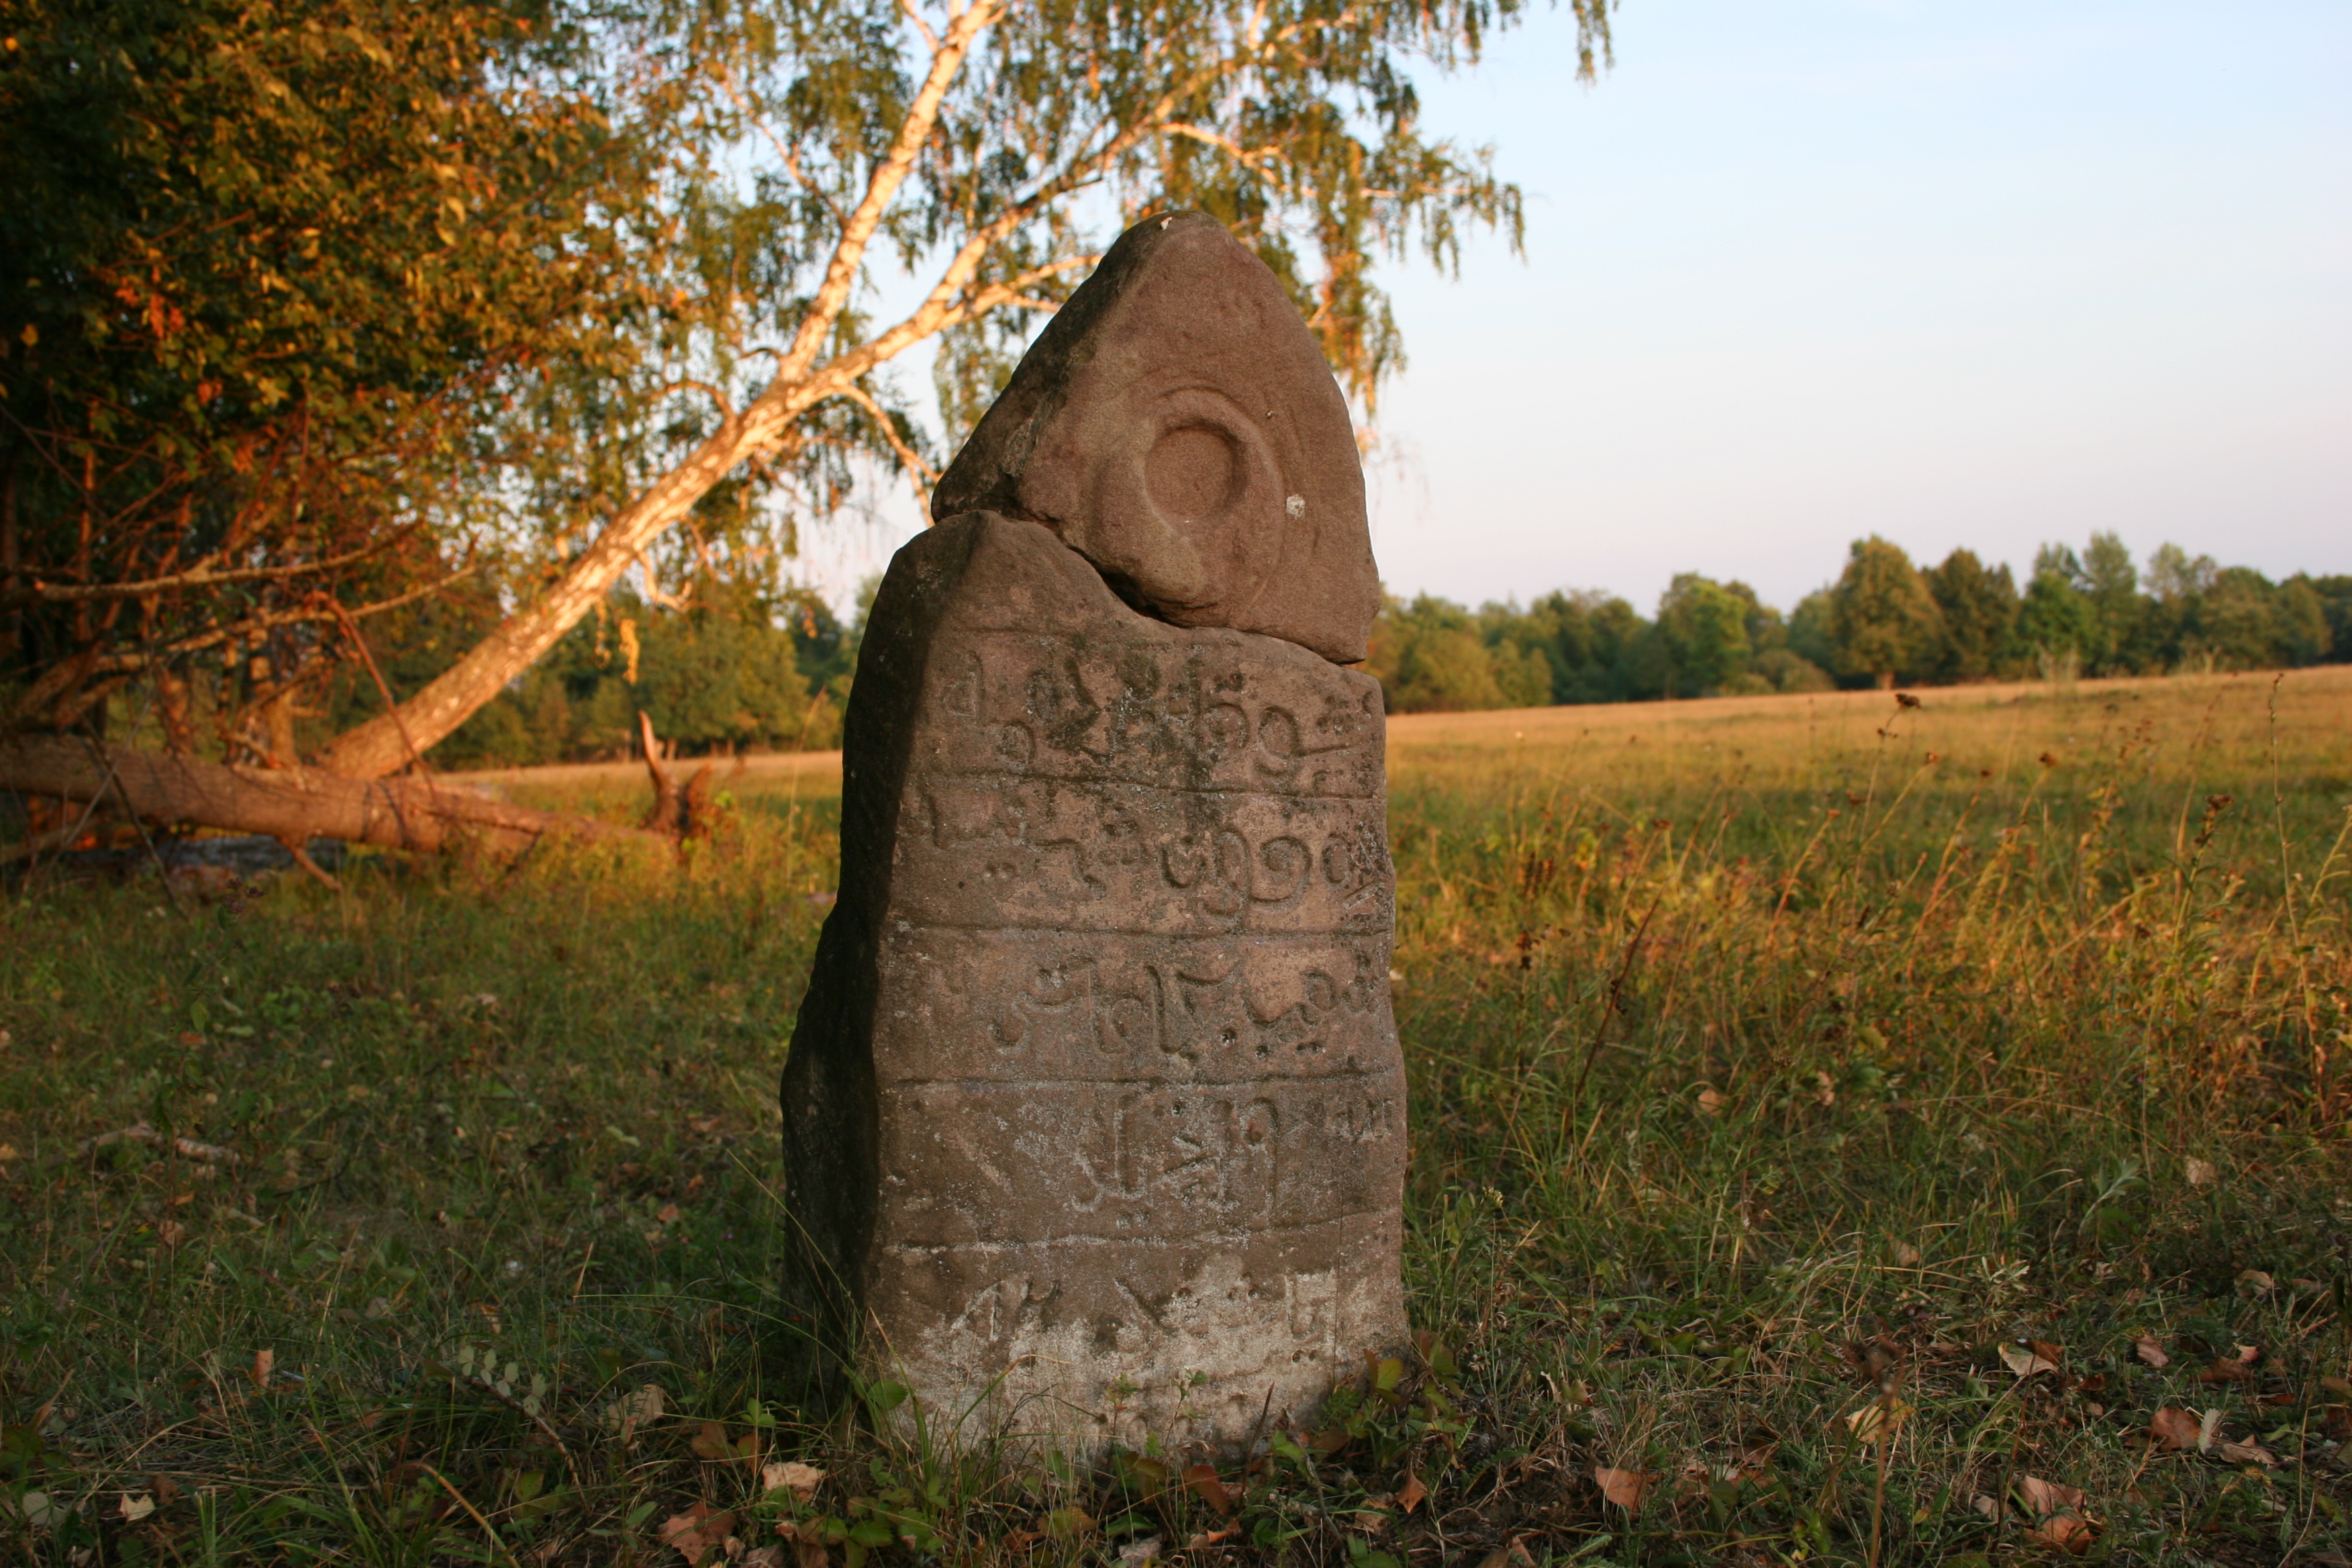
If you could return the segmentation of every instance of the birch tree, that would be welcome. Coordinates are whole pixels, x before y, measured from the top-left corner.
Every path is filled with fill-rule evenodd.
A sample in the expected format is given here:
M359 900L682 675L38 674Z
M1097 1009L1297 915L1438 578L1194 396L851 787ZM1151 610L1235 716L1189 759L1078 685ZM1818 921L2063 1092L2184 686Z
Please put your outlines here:
M482 297L522 301L465 346L467 372L427 389L437 421L431 476L328 545L264 527L163 574L151 551L114 574L69 559L80 535L70 447L0 426L11 496L42 490L47 517L13 500L0 590L13 608L65 625L68 601L138 603L141 614L13 652L18 726L71 728L74 691L166 675L151 629L174 603L206 606L231 574L301 579L302 613L335 632L307 643L312 668L365 654L345 557L414 557L415 592L469 565L496 575L505 618L438 677L312 752L310 768L352 781L406 769L536 661L631 573L656 600L726 560L777 559L803 526L882 473L925 487L1032 334L1126 224L1150 211L1196 207L1223 220L1282 277L1345 386L1368 407L1402 353L1376 268L1416 258L1450 269L1472 227L1519 239L1520 193L1494 172L1491 149L1465 147L1423 129L1414 73L1464 69L1521 16L1521 0L657 0L568 10L558 3L470 8L542 51L495 51L436 102L575 104L604 172L563 209L579 237L518 220L469 265L562 256L580 289L530 303L551 272L486 285ZM445 250L463 247L499 205L532 212L523 184L467 169L444 200ZM1608 57L1607 0L1570 0L1578 42L1559 78L1590 79ZM943 431L915 419L893 362L930 342ZM288 3L273 13L282 28L352 26L392 11ZM15 411L26 407L31 347L0 365ZM382 441L348 470L380 475L397 467ZM282 486L247 503L287 514L297 507ZM249 628L224 635L225 660L253 645ZM452 163L446 140L416 153L421 163Z

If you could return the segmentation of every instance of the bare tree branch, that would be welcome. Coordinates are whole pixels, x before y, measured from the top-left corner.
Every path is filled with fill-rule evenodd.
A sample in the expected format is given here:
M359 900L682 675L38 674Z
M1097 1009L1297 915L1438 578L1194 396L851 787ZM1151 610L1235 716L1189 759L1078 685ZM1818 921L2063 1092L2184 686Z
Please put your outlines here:
M82 585L48 584L37 581L27 586L0 594L0 605L84 602L138 597L184 589L207 588L247 583L277 581L334 571L376 556L415 532L420 525L413 523L362 549L314 562L277 566L215 571L203 562L181 574L134 581Z

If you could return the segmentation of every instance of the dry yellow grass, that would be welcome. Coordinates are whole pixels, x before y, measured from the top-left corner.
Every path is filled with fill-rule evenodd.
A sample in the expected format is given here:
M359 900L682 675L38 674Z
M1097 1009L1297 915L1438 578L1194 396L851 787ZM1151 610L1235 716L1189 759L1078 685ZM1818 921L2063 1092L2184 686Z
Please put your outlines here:
M1993 771L1998 779L2032 772L2045 753L2068 763L2110 754L2137 736L2175 769L2248 767L2275 746L2284 767L2317 786L2342 789L2352 775L2352 664L2287 672L1919 689L1917 708L1899 708L1889 693L1877 690L1397 716L1388 721L1391 774L1447 779L1505 771L1526 778L1588 787L1650 789L1745 773L1754 784L1831 783L1832 775L1890 755L1909 763L1932 751L1951 773Z
M2323 790L2352 785L2352 664L2273 674L2257 673L1920 689L1918 708L1899 708L1887 692L1873 690L1391 716L1388 722L1390 771L1397 779L1453 784L1506 779L1595 789L1668 787L1738 776L1756 787L1820 782L1890 755L1908 763L1932 751L1952 774L2031 773L2045 753L2067 762L2107 754L2136 736L2185 770L2200 759L2221 768L2248 768L2273 749L2299 781ZM814 799L839 789L841 752L769 753L715 763L724 786L742 795L786 793ZM576 792L606 797L643 787L643 763L616 762L480 771L448 775L457 783L521 790L536 798Z
M537 790L591 790L600 792L644 785L646 777L644 763L635 760L471 771L446 775L453 781L469 785L525 786ZM816 791L838 788L842 753L837 751L758 753L737 759L709 759L730 787L762 789L791 786L796 782ZM668 765L688 773L705 764L705 759L682 759Z
M907 1449L774 1383L774 1085L836 870L835 758L757 760L729 784L736 818L679 864L551 851L516 869L358 858L339 893L299 880L168 908L152 884L56 889L0 908L0 1558L31 1562L678 1563L660 1521L716 1507L751 1550L782 1558L821 1538L835 1568L950 1562L983 1568L1095 1568L1152 1536L1178 1568L1436 1568L1466 1563L1971 1564L2056 1560L2062 1537L2118 1563L2342 1563L2352 1538L2352 668L2288 675L1923 690L1914 710L1880 692L1398 719L1391 728L1399 1023L1411 1070L1408 1289L1429 1348L1321 1412L1286 1412L1249 1473L1216 1455L1232 1514L1137 1466L1112 1476L1004 1468L984 1447ZM639 766L474 776L551 805L642 811ZM830 1473L811 1502L720 1457L758 1448ZM667 1413L637 1433L618 1417L652 1387Z

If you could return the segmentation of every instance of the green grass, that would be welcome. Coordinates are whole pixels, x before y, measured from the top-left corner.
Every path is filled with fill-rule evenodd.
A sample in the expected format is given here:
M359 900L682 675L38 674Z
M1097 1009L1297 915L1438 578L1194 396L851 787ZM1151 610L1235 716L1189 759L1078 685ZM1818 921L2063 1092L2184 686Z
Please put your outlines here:
M1987 693L1666 706L1400 723L1392 742L1400 1025L1414 1084L1407 1276L1423 1344L1193 1488L1176 1453L1093 1477L1002 1454L974 1433L905 1444L855 1410L793 1410L771 1380L775 1077L834 870L829 797L751 795L727 834L676 868L550 856L517 868L362 861L339 893L299 881L234 893L36 883L0 914L0 1269L2 1541L33 1563L684 1563L658 1531L698 1505L728 1512L742 1546L797 1561L776 1526L797 1517L833 1563L1097 1562L1150 1537L1169 1558L1331 1564L2022 1562L2067 1557L2055 1534L2111 1563L2321 1563L2352 1554L2352 682L2327 676ZM2149 1446L2149 1422L2168 1406L2215 1422L2208 1452ZM828 1472L810 1500L763 1488L759 1465L794 1458ZM171 1152L174 1135L234 1150L233 1164ZM2053 1527L2046 1482L2084 1494ZM140 1123L163 1142L83 1143Z

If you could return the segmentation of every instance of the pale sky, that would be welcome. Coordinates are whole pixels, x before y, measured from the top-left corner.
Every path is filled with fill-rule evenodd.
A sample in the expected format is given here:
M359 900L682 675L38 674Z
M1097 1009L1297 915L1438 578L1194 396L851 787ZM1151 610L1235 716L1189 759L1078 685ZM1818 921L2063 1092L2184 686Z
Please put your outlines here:
M1837 573L1850 539L1879 531L1929 563L1958 544L2025 570L2038 543L2115 529L2141 558L2164 541L2272 574L2352 570L2352 4L2324 0L1627 0L1616 18L1617 66L1589 89L1573 81L1573 27L1550 11L1503 37L1475 74L1423 79L1427 130L1497 147L1498 166L1528 197L1525 260L1494 242L1471 247L1454 280L1413 263L1387 271L1412 364L1381 395L1372 482L1374 547L1390 590L1475 602L1582 586L1624 594L1647 614L1675 571L1744 578L1782 608ZM880 563L917 522L897 500L811 551L811 573L835 593Z

